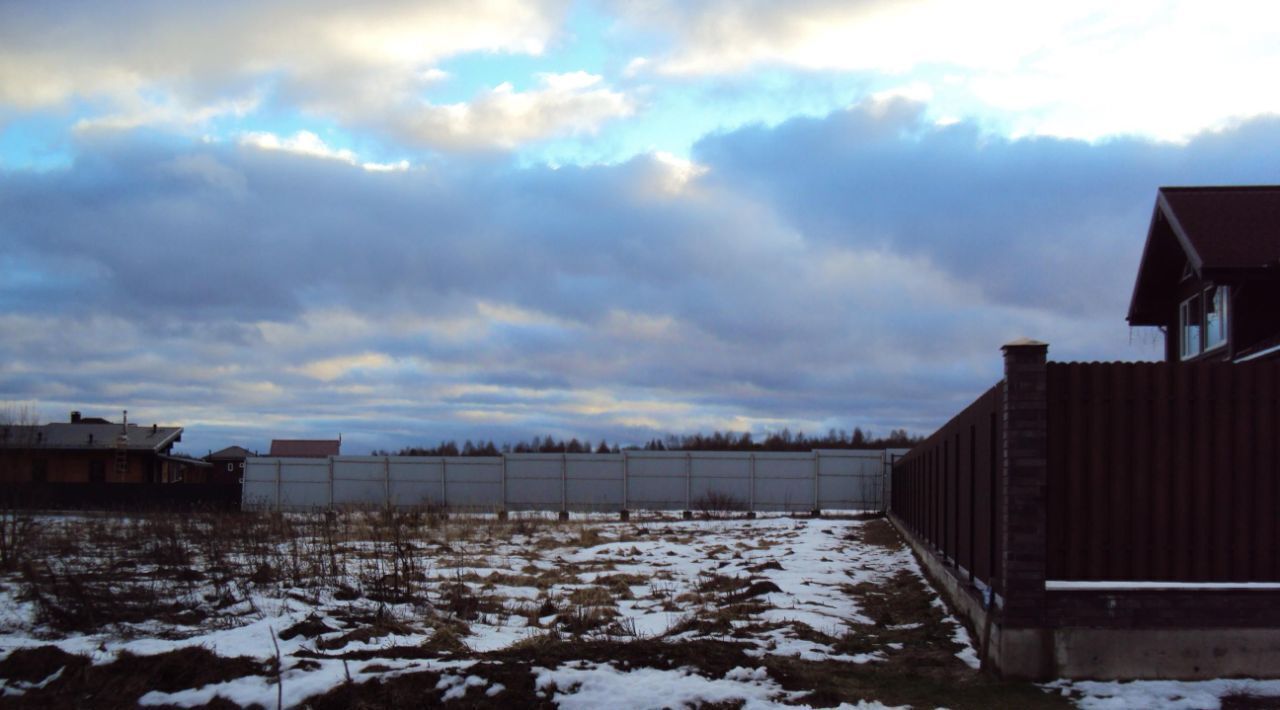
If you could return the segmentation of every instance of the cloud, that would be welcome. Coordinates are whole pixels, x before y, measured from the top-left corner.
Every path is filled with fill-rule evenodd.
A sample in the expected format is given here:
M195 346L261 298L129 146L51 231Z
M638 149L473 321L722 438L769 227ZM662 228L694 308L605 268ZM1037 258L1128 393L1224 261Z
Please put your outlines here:
M218 142L186 146L134 135L85 134L71 167L43 173L0 170L0 388L13 398L39 401L48 412L129 409L144 418L187 424L186 444L200 450L238 441L262 447L270 436L343 434L353 451L454 438L524 439L538 433L636 442L669 431L790 426L812 432L834 427L930 431L998 378L1000 344L1023 334L1049 341L1055 359L1157 358L1151 344L1131 346L1123 316L1157 185L1266 180L1280 139L1280 122L1263 120L1195 137L1183 146L1129 139L1096 144L1056 139L995 139L967 121L938 127L920 105L898 99L874 102L820 118L747 128L702 140L689 161L649 154L615 166L516 168L498 161L444 160L430 169L375 173L320 142L293 141L323 155Z
M1094 139L1109 135L1136 134L1180 141L1202 130L1252 116L1280 112L1274 92L1260 91L1280 69L1271 30L1280 18L1280 10L1270 4L1239 1L1209 4L1192 0L1115 3L1102 0L1046 5L1005 0L959 3L940 0L889 1L801 0L784 4L717 0L700 4L669 1L614 4L630 26L660 33L669 39L670 51L632 64L627 70L689 77L738 74L775 66L811 71L853 72L926 87L944 114L997 115L1014 134L1037 134Z
M565 5L557 0L535 3L494 0L467 4L388 1L354 6L345 2L277 0L272 2L178 3L146 2L109 6L88 2L43 7L11 5L0 6L0 104L27 110L60 107L77 100L93 113L79 124L82 129L123 129L141 126L188 126L250 111L268 94L284 104L363 126L390 112L417 110L423 90L447 77L436 65L448 57L475 52L540 55L557 33Z
M421 104L416 110L402 114L396 128L411 141L431 146L466 149L485 148L513 148L521 144L553 137L594 133L602 123L610 119L628 116L635 111L634 101L622 93L605 87L600 76L578 71L564 74L539 74L539 87L528 91L516 91L510 83L503 83L474 97L470 102L446 105Z
M409 166L407 159L392 163L378 163L359 160L357 155L353 150L332 148L313 132L302 130L289 137L284 138L268 132L244 132L239 139L239 144L265 150L275 150L342 162L359 166L366 170L380 172L407 170Z

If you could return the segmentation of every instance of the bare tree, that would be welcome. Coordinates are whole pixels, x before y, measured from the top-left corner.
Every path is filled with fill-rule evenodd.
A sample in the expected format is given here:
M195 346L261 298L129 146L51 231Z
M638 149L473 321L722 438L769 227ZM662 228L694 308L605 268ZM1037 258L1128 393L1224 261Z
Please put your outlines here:
M0 482L6 482L0 500L0 568L13 569L21 558L28 539L35 529L35 522L31 515L20 506L19 492L13 483L26 480L24 473L29 470L34 460L34 450L37 444L38 415L35 406L25 403L9 403L0 407Z
M8 402L0 406L0 481L12 482L25 480L25 473L30 465L33 451L37 443L38 412L33 404Z

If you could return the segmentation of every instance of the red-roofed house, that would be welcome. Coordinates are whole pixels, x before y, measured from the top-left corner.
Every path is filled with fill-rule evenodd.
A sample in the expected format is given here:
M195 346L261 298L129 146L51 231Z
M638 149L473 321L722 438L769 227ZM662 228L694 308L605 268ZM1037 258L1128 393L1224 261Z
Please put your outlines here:
M1280 358L1280 186L1160 187L1127 318L1131 325L1159 326L1166 335L1166 361L1243 361Z
M330 456L336 456L340 454L341 438L334 440L289 440L273 439L268 456L272 457L295 458L322 458Z

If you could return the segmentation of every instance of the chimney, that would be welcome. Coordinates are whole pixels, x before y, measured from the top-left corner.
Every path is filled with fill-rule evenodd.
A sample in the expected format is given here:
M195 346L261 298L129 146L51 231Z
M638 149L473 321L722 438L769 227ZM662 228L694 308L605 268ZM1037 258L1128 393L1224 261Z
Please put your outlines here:
M156 434L158 430L158 425L154 423L153 424L152 431L152 435Z
M94 442L94 437L93 433L89 433L88 438L88 443L93 444Z
M81 413L78 411L71 411L70 416L70 423L76 424L81 422Z
M127 410L123 410L122 419L122 429L121 433L127 436L127 428L128 424L127 417Z

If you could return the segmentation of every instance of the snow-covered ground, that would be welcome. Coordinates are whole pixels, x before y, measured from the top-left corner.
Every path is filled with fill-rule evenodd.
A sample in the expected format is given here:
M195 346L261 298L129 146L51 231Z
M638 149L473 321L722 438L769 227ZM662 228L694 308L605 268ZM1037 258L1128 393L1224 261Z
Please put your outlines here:
M254 658L256 672L205 674L189 688L179 676L135 698L140 705L199 706L219 697L240 705L290 706L352 684L433 674L430 690L440 702L511 704L521 697L566 707L676 707L706 703L743 703L748 708L807 706L811 691L775 674L780 659L852 668L921 653L907 636L932 623L937 628L931 648L964 675L978 660L969 636L921 580L915 560L902 544L866 544L862 526L886 524L849 519L648 520L557 523L536 518L500 522L492 519L386 519L374 513L338 516L231 517L162 522L80 518L45 518L30 546L28 566L0 576L0 676L15 650L55 647L98 668L116 668L136 656L160 658L183 648L199 648L213 659ZM1215 707L1216 699L1245 687L1239 684L1059 684L1048 687L1092 707ZM625 643L671 648L730 643L738 655L723 664L624 660ZM878 588L911 577L933 621L867 608ZM0 677L4 697L37 699L66 679L54 660L34 677ZM885 708L873 692L857 690L840 707ZM569 642L591 644L591 657L564 657ZM1246 692L1280 695L1280 688L1254 683ZM545 659L538 644L559 644Z

